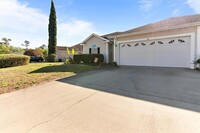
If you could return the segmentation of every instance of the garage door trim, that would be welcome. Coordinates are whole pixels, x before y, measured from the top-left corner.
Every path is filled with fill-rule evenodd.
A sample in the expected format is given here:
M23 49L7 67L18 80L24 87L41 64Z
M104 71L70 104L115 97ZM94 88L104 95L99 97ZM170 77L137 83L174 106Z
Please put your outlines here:
M190 37L190 42L191 40L190 45L190 50L191 48L190 53L190 65L191 63L190 68L193 69L194 69L193 61L194 61L196 56L195 51L195 33L193 32L194 33L180 34L165 36L154 37L139 39L131 40L121 41L117 41L117 44L124 43L128 43L132 42L133 44L133 42L146 41L153 40L162 39L166 39L178 37ZM119 58L118 56L119 60L119 65L120 63L120 54L119 52ZM120 48L119 46L119 50L120 52Z

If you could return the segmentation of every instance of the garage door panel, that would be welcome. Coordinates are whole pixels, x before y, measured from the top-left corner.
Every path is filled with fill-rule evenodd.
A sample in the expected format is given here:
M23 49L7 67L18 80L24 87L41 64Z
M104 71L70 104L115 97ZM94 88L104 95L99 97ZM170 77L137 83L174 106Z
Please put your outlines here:
M153 40L140 42L137 42L127 43L120 44L120 65L126 65L145 66L155 66L174 67L189 67L190 65L190 61L189 63L190 57L190 37L182 37L180 38L173 38L158 40ZM153 42L155 42L155 44L151 45L149 44ZM140 44L136 46L134 46L138 43ZM146 45L142 45L142 43L144 44ZM171 42L173 43L168 43Z

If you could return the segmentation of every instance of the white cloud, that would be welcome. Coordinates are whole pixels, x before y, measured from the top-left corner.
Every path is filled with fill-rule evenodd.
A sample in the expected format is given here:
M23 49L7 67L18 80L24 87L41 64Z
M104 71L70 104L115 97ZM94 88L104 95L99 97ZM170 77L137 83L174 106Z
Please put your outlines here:
M25 40L29 40L31 43L31 47L37 47L41 45L42 44L47 44L48 38L48 14L44 14L41 10L29 7L27 3L22 3L17 0L0 0L0 19L1 17L0 24L0 38L4 37L11 38L13 41L10 43L16 46L20 46L24 41ZM73 20L69 22L58 23L58 45L65 45L69 44L72 45L80 42L92 32L95 32L95 28L93 27L92 23L81 20ZM59 16L57 13L58 19L59 21Z
M187 0L187 2L186 2L189 6L191 8L197 13L200 13L200 0Z
M140 10L145 11L143 12L147 13L154 10L154 12L156 8L157 10L157 7L161 6L163 1L164 0L139 0L139 2Z
M146 12L150 11L152 9L153 5L153 1L151 0L141 0L139 1L140 7L140 9L145 11Z
M71 45L74 44L78 43L82 41L88 36L92 33L95 32L94 26L90 23L85 21L79 20L73 20L72 22L68 23L61 23L58 27L59 34L58 32L58 34L60 38L60 42L70 42Z
M32 8L30 8L25 4L20 3L16 0L0 0L0 19L1 17L0 26L1 27L12 29L16 31L33 32L33 33L35 32L42 27L47 26L45 25L48 21L48 17L44 14L42 14L39 10Z
M180 14L180 10L179 9L176 9L172 12L172 16L179 16Z

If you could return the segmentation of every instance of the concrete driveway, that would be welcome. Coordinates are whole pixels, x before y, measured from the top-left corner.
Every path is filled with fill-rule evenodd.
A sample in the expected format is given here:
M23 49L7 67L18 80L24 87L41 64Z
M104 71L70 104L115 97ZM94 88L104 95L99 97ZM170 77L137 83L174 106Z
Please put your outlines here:
M200 133L200 127L200 72L186 69L166 68L134 67L122 67L118 69L104 69L80 74L80 75L52 82L7 94L0 95L0 132L5 133L64 133L62 132L71 133L130 133L134 132L141 133L189 133Z

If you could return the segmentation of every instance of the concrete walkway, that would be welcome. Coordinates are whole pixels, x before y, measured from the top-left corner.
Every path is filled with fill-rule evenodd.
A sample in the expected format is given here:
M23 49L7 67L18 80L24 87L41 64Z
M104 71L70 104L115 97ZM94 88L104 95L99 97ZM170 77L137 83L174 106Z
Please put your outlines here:
M69 83L58 81L54 81L52 82L22 90L6 94L0 95L0 133L134 133L196 133L200 133L200 113L188 110L148 101L149 100L142 100L131 97L127 97L122 95L118 95L104 91L98 90L96 88L80 86L81 82L77 85L73 85ZM104 71L97 71L95 72L91 72L89 77L102 73ZM83 74L80 78L84 77L89 74ZM84 79L85 83L88 79Z
M26 132L34 133L86 133L129 133L135 132L162 133L200 133L200 114L195 112L157 104L140 100L125 97L88 89L54 81L46 84L20 91L2 95L0 97L0 133L28 133Z

